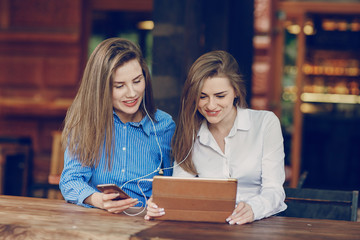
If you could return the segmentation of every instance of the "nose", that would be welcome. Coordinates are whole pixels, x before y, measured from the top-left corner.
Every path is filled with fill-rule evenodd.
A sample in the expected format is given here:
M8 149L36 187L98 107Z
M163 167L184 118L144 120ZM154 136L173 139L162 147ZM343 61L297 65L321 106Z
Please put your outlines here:
M128 86L127 97L131 98L136 96L136 92L133 85L132 84Z
M214 98L210 97L208 101L207 107L211 110L215 109L216 107L216 103Z

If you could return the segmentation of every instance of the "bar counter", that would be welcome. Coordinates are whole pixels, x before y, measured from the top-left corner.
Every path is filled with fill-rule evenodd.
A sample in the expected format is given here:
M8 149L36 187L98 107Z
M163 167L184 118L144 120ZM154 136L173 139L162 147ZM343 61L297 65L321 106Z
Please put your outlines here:
M57 200L0 195L0 239L127 239L135 240L146 239L205 239L210 240L227 239L272 239L276 240L289 239L328 239L345 240L360 239L360 222L356 222L279 217L272 217L241 226L224 223L203 223L172 221L146 221L140 216L131 217L124 214L112 214L100 209L90 209L67 203L63 200Z

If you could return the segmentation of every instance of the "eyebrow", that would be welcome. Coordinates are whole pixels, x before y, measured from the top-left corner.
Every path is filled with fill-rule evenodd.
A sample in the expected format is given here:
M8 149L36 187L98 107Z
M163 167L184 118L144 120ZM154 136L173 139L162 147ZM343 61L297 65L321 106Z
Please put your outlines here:
M134 78L133 77L132 81L138 79L142 77L144 77L143 73L140 74ZM120 84L125 82L122 81L115 81L112 83L115 83Z
M227 91L224 91L216 93L213 95L219 95L227 93ZM206 93L202 92L200 93L203 95L208 95Z
M143 73L140 74L136 77L132 80L134 80L139 78L144 77Z

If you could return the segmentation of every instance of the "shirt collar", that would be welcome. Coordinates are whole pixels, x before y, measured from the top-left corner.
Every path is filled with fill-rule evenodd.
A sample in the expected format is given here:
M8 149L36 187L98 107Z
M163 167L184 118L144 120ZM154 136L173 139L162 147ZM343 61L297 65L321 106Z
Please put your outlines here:
M130 122L126 123L126 124L122 122L114 110L113 109L114 120L115 118L115 123L117 123L123 125L130 125L134 127L142 127L143 131L149 136L150 135L150 131L152 126L152 124L148 116L147 115L139 122Z
M199 137L199 142L205 145L210 146L212 142L211 139L211 132L209 131L206 119L204 117L204 120L203 120L199 130L197 134L198 139Z
M234 125L236 126L237 130L244 130L246 131L250 129L251 125L249 109L246 109L237 107L237 116L235 120L235 124Z

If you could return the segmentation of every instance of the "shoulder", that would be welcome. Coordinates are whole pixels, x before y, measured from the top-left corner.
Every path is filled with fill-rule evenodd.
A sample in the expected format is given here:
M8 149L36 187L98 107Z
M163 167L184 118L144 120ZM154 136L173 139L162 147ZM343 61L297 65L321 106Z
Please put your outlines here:
M278 118L273 112L266 110L260 110L246 109L249 113L249 115L252 120L267 121L274 121L278 120Z
M157 109L155 113L155 120L160 122L162 121L166 121L173 122L173 119L171 115L159 109Z
M267 110L259 110L247 109L251 123L254 126L261 129L271 127L280 126L280 121L278 117L272 112Z
M170 127L171 128L175 128L175 123L171 115L159 109L157 109L155 113L155 116L156 124L160 129L164 128L165 129Z

